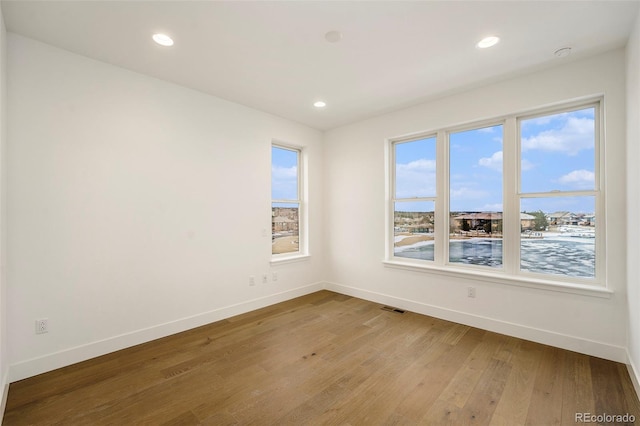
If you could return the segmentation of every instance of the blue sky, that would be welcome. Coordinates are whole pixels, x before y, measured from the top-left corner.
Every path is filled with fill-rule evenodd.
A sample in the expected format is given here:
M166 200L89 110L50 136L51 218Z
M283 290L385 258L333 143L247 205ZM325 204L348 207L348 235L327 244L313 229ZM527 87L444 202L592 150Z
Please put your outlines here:
M594 107L577 111L521 120L521 159L522 180L521 185L523 193L594 189L595 175ZM503 130L501 125L450 134L450 202L452 211L502 211L502 156ZM402 198L435 196L435 138L396 144L396 198ZM566 210L578 213L592 213L595 209L593 197L546 197L522 199L521 211L541 210L547 212ZM398 210L411 210L423 207L413 202L411 206L398 206Z
M502 211L502 148L503 130L502 125L450 134L450 211Z
M293 200L297 199L298 185L297 173L298 161L298 152L273 146L272 149L272 164L271 177L272 199L276 200Z

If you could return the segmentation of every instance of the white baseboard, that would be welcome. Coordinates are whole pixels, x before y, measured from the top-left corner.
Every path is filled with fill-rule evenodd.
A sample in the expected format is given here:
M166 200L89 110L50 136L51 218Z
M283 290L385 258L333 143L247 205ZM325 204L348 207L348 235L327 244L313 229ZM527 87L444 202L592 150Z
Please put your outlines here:
M332 291L382 304L394 306L414 312L482 329L568 350L627 364L628 360L626 348L541 329L526 326L439 307L393 296L334 283L326 283L325 288Z
M2 393L0 403L0 424L2 424L4 415L6 409L6 405L9 391L9 386L10 384L8 380L8 371L5 371L2 378L2 382L0 384L2 387Z
M144 343L201 326L288 300L325 289L324 283L320 282L309 285L220 308L193 316L124 334L31 359L10 365L7 384L30 377L136 345Z
M640 399L640 370L637 369L630 354L627 351L627 356L628 360L626 364L627 364L627 368L637 396Z
M540 329L443 308L419 302L339 284L318 282L310 285L220 308L204 313L83 345L10 365L8 374L5 378L4 384L3 405L6 398L9 383L20 380L123 349L221 320L325 289L378 303L395 306L414 312L511 336L627 364L636 390L640 396L638 369L633 366L625 348Z

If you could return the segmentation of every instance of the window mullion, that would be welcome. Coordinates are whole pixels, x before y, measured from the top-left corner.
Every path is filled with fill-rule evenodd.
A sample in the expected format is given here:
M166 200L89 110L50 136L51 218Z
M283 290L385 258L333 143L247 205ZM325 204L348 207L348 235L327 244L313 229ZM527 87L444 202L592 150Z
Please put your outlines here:
M593 190L577 190L573 191L565 190L558 190L556 191L544 192L540 192L522 193L518 195L522 198L542 198L563 197L586 196L595 196L597 191Z
M411 198L400 198L392 199L392 202L396 203L397 202L411 202L430 201L432 202L437 198L433 197L413 197Z
M439 131L436 136L436 163L437 161L436 176L435 231L434 261L435 265L444 266L448 261L449 225L449 178L449 154L448 137L445 131Z
M519 267L520 245L519 247L520 229L520 216L519 181L518 177L520 168L518 131L516 119L512 117L504 121L503 148L503 265L504 271L508 274L514 274L518 272Z

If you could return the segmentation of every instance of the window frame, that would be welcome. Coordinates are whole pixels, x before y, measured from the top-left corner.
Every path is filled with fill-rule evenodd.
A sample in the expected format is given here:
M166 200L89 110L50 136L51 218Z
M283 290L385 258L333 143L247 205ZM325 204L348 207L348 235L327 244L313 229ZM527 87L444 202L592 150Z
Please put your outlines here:
M386 189L387 206L385 210L386 222L385 258L383 262L388 267L432 272L452 276L470 278L513 285L540 288L610 298L611 291L606 284L606 257L605 242L606 226L604 179L604 163L605 144L603 132L604 112L604 98L600 96L568 102L559 103L552 106L527 110L489 119L386 139L385 144L387 182ZM520 203L522 198L530 197L530 193L521 193L521 138L520 125L523 120L543 116L584 109L595 106L594 151L594 171L595 177L594 190L565 191L556 196L567 196L573 194L594 196L596 221L595 256L595 274L594 278L572 277L521 270L520 247ZM503 264L502 269L449 262L449 234L450 214L449 207L450 175L449 164L450 134L497 125L503 125L503 168L502 172L503 198ZM436 135L436 185L434 229L435 236L434 261L395 256L394 246L395 166L395 144L428 137ZM540 197L549 195L545 192Z
M277 199L273 198L273 190L271 187L270 219L272 230L271 234L273 243L273 207L274 203L298 204L298 251L274 254L272 243L270 248L271 254L271 264L293 261L309 257L308 252L306 201L306 184L305 173L306 153L304 147L282 142L282 141L273 140L270 146L271 148L270 154L272 153L274 148L295 152L297 155L297 161L296 165L297 169L297 188L296 199ZM270 155L271 163L271 171L273 166L273 156ZM270 186L272 185L272 177L271 175Z

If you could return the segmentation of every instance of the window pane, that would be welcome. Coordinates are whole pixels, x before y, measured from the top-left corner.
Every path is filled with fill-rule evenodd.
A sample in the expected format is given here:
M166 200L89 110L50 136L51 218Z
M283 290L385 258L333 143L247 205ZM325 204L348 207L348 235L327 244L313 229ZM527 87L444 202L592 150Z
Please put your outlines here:
M431 137L415 141L399 143L395 143L395 198L435 197L436 193L436 141L435 137Z
M299 251L299 203L272 203L272 254L279 254L295 252Z
M273 146L272 149L272 170L271 177L272 199L277 200L298 200L298 151L285 149Z
M520 122L521 151L521 191L525 193L538 192L582 190L595 190L595 108L591 107L581 110L527 119Z
M503 125L488 127L449 134L450 158L450 217L449 262L454 263L472 264L496 267L502 267L502 177L503 173L502 158Z
M595 236L596 218L594 213L595 209L595 197L591 196L578 197L522 198L521 203L521 208L524 212L521 216L521 270L531 272L589 278L595 278Z
M428 260L434 261L434 202L396 202L394 209L394 255L400 257Z

